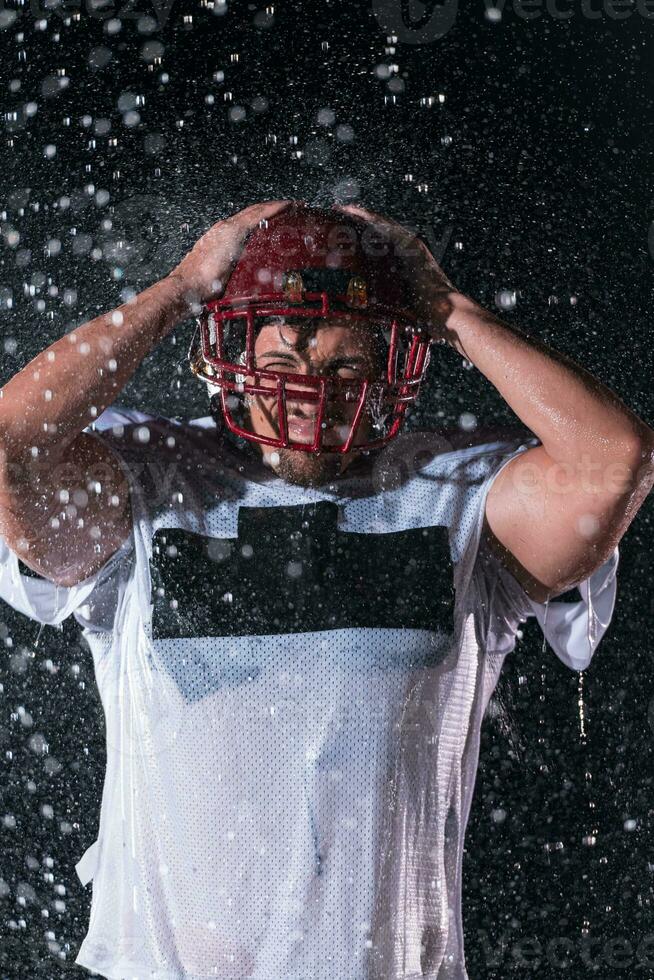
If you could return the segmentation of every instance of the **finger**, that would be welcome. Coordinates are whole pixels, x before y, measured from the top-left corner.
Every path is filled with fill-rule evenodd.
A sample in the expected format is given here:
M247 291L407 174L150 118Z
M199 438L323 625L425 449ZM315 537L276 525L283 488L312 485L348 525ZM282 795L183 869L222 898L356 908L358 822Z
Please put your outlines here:
M380 226L391 230L395 230L404 234L411 234L410 231L394 220L388 217L375 212L360 205L337 205L339 209L369 221Z
M249 206L231 216L246 224L255 224L261 220L266 220L285 209L293 202L290 200L275 200L277 201L260 202Z
M294 202L289 199L285 200L278 200L263 202L255 206L255 210L263 217L269 217L287 208Z
M252 229L262 220L268 220L275 214L279 213L289 206L293 202L286 200L259 203L252 205L225 218L219 219L210 227L203 237L209 240L222 234L224 230L235 224L248 230Z
M351 205L353 204L341 205L335 205L335 209L357 216L369 221L382 224L386 223L388 221L384 217L368 209L361 205Z
M342 206L341 210L368 221L379 231L395 241L398 248L410 252L414 251L417 247L417 240L414 232L392 219L357 205Z

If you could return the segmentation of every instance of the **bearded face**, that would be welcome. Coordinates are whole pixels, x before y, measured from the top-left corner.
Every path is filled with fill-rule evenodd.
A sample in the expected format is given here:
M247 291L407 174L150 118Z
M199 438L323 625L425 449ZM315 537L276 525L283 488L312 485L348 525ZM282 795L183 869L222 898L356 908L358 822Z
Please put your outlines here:
M380 378L385 362L378 337L365 325L349 317L301 324L286 322L265 323L256 337L254 354L256 368L299 375L319 375L353 381ZM347 453L313 453L291 448L283 448L272 451L267 446L260 446L266 460L284 480L304 486L318 486L334 479L348 467L356 456L356 447ZM280 435L279 408L274 382L269 380L271 395L259 394L250 396L248 426L257 435L278 439ZM289 399L287 405L288 436L291 441L311 445L316 437L319 407L317 401ZM355 417L358 401L327 400L323 421L323 444L340 445L345 441ZM371 419L364 413L359 422L353 445L362 444L371 438ZM302 384L293 382L293 389L302 392Z

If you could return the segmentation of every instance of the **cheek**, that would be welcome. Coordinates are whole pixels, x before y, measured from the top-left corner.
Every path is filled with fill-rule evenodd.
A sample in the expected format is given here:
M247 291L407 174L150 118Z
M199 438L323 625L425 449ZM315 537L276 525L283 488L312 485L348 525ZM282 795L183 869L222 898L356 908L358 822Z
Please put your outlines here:
M276 435L277 404L276 399L261 398L260 396L256 396L251 399L249 409L245 409L249 412L250 424L253 430L260 434L268 435L271 434Z

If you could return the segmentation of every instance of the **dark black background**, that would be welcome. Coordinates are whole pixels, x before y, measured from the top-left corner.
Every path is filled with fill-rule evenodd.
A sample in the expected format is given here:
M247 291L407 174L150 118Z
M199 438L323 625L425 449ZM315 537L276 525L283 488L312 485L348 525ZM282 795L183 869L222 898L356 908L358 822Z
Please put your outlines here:
M428 238L456 286L493 309L498 289L516 290L518 302L505 318L578 359L652 424L652 254L652 66L654 23L644 5L572 4L521 7L507 0L501 15L486 16L485 0L449 5L451 27L439 38L427 27L421 42L418 4L274 1L274 9L235 0L220 10L176 0L168 11L144 1L8 2L0 12L0 67L3 114L0 279L2 383L60 335L163 276L212 222L254 201L294 196L315 203L356 199L409 224ZM525 974L610 977L653 975L651 799L652 500L647 501L622 542L618 602L612 626L584 677L587 742L579 740L578 676L558 662L531 620L506 667L483 730L480 771L466 842L464 896L467 960L471 979ZM4 978L59 978L69 973L87 926L90 896L78 883L72 866L95 836L103 773L103 723L90 656L73 621L44 631L1 605L1 787L0 975ZM456 425L463 411L489 423L513 418L487 381L448 350L431 360L429 383L412 425ZM192 324L185 324L146 360L121 398L122 403L174 416L206 414L204 394L183 365ZM391 41L379 7L405 17L404 41ZM584 962L583 929L598 943ZM581 843L595 831L595 847Z

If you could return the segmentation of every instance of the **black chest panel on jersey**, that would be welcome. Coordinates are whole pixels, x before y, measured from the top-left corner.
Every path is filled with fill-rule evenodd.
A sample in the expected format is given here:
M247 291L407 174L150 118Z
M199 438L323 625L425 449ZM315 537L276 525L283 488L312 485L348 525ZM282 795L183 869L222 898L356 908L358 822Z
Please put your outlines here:
M327 501L308 505L238 509L238 539L213 538L179 529L160 529L154 534L151 564L153 616L152 634L154 639L166 638L286 634L360 627L451 631L454 599L453 576L447 529L441 526L378 534L342 532L337 527L338 505Z

